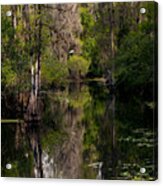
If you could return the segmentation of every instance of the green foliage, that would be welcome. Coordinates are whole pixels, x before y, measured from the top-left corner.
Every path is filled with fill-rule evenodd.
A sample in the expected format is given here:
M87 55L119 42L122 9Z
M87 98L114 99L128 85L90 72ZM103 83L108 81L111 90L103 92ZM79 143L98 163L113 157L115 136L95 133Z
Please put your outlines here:
M82 51L82 55L87 59L90 61L89 72L90 73L94 74L95 76L99 76L101 69L99 69L99 65L98 54L99 50L98 49L97 38L99 34L96 33L96 24L97 24L95 19L95 15L91 13L92 8L92 4L87 5L89 6L81 6L80 11L81 19L81 23L83 27L83 32L81 38L83 42Z
M41 76L43 84L44 84L44 83L49 85L49 84L53 83L57 84L62 83L65 81L68 76L68 72L67 68L65 64L58 61L57 61L53 55L48 53L47 51L47 53L44 57L42 63L42 76Z
M81 6L80 8L81 22L83 26L84 24L84 30L85 32L89 32L92 31L92 27L94 26L95 22L92 15L89 11L89 6L87 7Z
M96 47L96 43L95 38L89 37L87 37L83 44L83 56L87 59L89 60L93 60L94 59L97 52L96 49L97 51Z
M150 92L151 88L153 85L154 78L155 62L157 61L156 57L157 44L155 40L158 37L154 34L157 34L157 22L154 20L157 18L156 15L157 14L155 5L153 2L149 2L143 4L147 11L145 16L139 17L139 23L132 25L136 25L132 28L128 27L131 32L126 32L120 40L119 46L118 50L114 59L112 59L112 64L115 64L115 71L113 72L118 86L126 92L138 91L140 94L140 91L144 95L148 93L148 99L152 98L152 92ZM148 100L151 101L153 100Z
M2 85L6 85L6 87L11 86L13 86L17 84L17 75L12 69L10 65L7 65L7 62L4 66L3 64L2 71L2 81L1 79Z
M2 7L2 53L1 51L2 57L2 92L6 88L13 87L17 89L22 90L26 89L28 87L29 89L29 83L30 79L29 74L29 56L28 49L29 51L28 43L25 42L23 36L24 30L23 26L20 20L20 24L18 24L16 28L13 27L12 22L12 16L7 18L6 13L7 11L12 9L12 8L9 4L7 7L7 5Z
M90 63L90 62L83 57L81 56L73 55L75 56L69 57L71 58L67 61L69 62L67 63L70 74L70 77L75 78L85 77L88 71L88 70Z
M126 82L127 85L132 85L133 86L153 81L149 77L152 73L152 58L149 57L153 51L152 48L152 44L154 40L154 31L156 31L157 22L154 20L155 14L155 6L153 2L149 2L142 5L148 10L144 18L136 13L131 14L130 8L130 4L113 3L115 4L100 4L96 6L92 4L83 4L79 5L79 21L82 26L82 31L80 35L74 37L76 45L81 47L82 51L81 52L82 56L74 55L66 62L62 63L59 61L54 49L59 50L63 54L65 51L65 57L67 51L61 47L57 47L58 43L64 43L64 37L59 37L57 43L52 43L53 37L52 33L53 21L50 13L42 6L40 15L36 9L39 7L29 6L29 21L22 17L22 13L24 11L24 5L15 6L12 17L6 17L6 11L11 10L13 7L9 5L2 7L2 87L16 86L16 81L23 86L30 83L30 73L29 75L31 61L35 63L37 56L38 48L41 52L41 57L42 83L45 84L57 83L58 84L63 82L69 77L75 80L87 76L92 77L103 76L107 68L111 69L115 62L116 67L115 71L115 75L118 82ZM39 26L36 26L40 19L42 21L41 32L41 40L37 43ZM124 11L127 16L128 14L129 19L124 19L121 15ZM15 27L13 24L13 17L18 20ZM48 19L51 23L48 27L46 23ZM139 7L142 3L134 5ZM27 27L28 23L30 27L29 31ZM72 47L68 44L67 48ZM30 35L30 42L28 39Z
M7 8L3 8L5 9L2 9L2 47L2 68L2 87L9 86L17 85L16 84L17 75L16 73L13 69L13 67L14 61L17 55L15 49L13 45L14 37L14 30L12 27L10 20L6 15L5 17L5 11L7 11ZM12 57L13 55L13 59ZM12 59L12 63L11 61Z
M153 71L153 67L152 69L153 63L153 59L150 54L153 54L153 39L149 35L145 35L140 32L136 33L137 32L131 32L124 40L118 52L117 56L113 61L116 65L116 71L115 75L118 83L125 83L128 87L145 86L145 84L152 83L153 75L152 77Z

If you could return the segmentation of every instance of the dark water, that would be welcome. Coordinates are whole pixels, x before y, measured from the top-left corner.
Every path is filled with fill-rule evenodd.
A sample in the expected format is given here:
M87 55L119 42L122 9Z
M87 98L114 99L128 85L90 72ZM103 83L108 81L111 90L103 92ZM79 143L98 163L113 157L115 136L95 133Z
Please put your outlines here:
M137 95L125 95L111 94L107 87L101 83L90 83L88 84L73 84L63 87L59 90L42 91L40 98L42 104L41 121L37 122L5 123L1 125L2 141L2 176L19 177L36 177L59 178L74 178L97 179L119 179L148 180L154 180L157 174L156 143L157 143L155 129L153 125L153 105L144 101ZM19 115L16 110L14 105L10 105L10 108L6 107L2 110L3 115L13 118L15 112L15 118ZM8 162L12 165L12 169L5 169ZM140 168L146 168L146 173L140 173Z

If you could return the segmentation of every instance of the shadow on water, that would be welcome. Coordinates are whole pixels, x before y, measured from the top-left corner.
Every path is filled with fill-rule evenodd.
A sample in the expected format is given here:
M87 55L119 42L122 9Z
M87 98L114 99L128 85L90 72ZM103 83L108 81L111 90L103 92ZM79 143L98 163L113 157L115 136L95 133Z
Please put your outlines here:
M85 84L70 84L61 89L56 90L42 91L39 98L40 118L37 122L28 118L26 114L24 122L12 123L2 123L2 176L31 177L66 178L105 179L114 179L153 180L156 176L155 150L157 142L153 127L153 117L152 119L153 108L136 95L128 96L128 102L121 100L119 96L112 94L108 88L103 84L98 82L90 82ZM21 120L27 112L23 109L18 109L21 114L16 111L14 116L14 105L10 105L10 99L2 99L2 104L7 106L3 107L2 117L15 118L19 116ZM11 163L12 167L10 170L6 169L6 163ZM144 174L140 173L142 166L147 170ZM15 99L15 103L19 101Z

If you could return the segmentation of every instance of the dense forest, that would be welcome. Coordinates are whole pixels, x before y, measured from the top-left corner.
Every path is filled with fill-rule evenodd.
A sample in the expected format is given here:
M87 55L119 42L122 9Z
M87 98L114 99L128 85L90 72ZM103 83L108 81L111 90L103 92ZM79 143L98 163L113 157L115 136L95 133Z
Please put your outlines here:
M46 4L3 5L1 9L1 34L2 38L1 57L1 80L2 122L2 176L34 177L114 179L151 180L157 179L157 124L153 127L153 121L157 121L157 4L153 2L111 2L110 3ZM142 175L139 170L143 165L148 171ZM7 163L12 163L12 171L5 168Z
M37 74L34 78L34 87L39 89L38 84L43 88L51 86L58 86L68 81L83 81L91 78L104 78L110 80L111 73L113 83L127 91L132 89L137 90L143 93L145 89L149 90L154 80L153 75L153 59L155 56L151 57L151 53L155 54L155 50L153 43L156 37L155 33L157 23L154 9L156 8L153 3L143 3L143 7L148 11L144 14L139 13L142 6L141 2L135 3L111 3L83 4L29 5L2 6L2 91L14 89L18 89L21 91L31 89L31 74Z

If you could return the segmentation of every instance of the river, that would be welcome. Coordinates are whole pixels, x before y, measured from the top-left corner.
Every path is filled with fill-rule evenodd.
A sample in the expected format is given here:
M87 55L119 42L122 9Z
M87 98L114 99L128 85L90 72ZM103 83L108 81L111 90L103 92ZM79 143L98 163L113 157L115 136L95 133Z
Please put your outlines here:
M59 89L54 89L41 91L39 99L42 104L41 113L41 120L38 122L32 122L2 123L1 127L2 163L2 176L9 177L35 177L75 179L106 179L110 180L117 179L148 180L155 180L157 173L157 163L156 152L157 138L156 129L153 125L153 108L148 103L144 102L141 97L135 94L119 96L117 93L113 94L109 90L102 82L90 82L88 83L74 84L70 84ZM18 116L23 120L23 115L17 113L15 104L11 104L9 109L6 105L3 109L4 102L2 98L2 117L7 118L17 118ZM11 164L11 169L6 169L6 164ZM145 168L145 173L140 172L140 168Z

